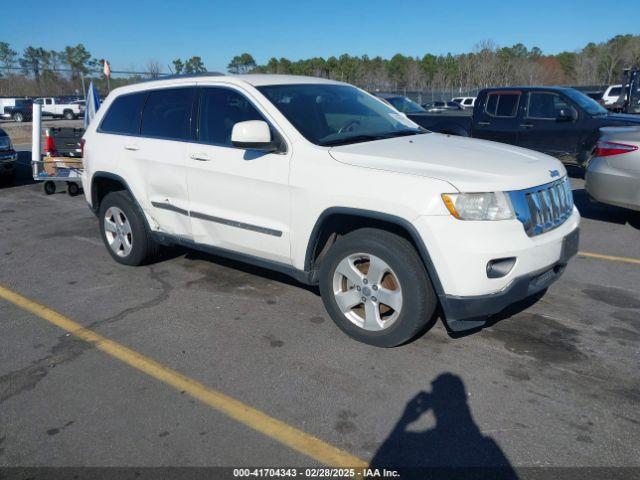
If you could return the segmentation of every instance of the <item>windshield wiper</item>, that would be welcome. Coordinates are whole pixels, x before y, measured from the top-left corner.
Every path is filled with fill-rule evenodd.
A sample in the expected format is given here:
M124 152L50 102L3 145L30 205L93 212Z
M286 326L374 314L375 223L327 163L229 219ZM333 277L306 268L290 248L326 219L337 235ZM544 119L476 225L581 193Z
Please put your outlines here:
M408 136L420 134L424 133L428 133L427 132L426 130L403 130L405 131L400 131L391 133L388 135L384 137L386 138L390 138L404 136Z
M402 130L404 131L391 132L380 134L367 134L357 135L345 138L331 140L324 142L320 142L320 146L335 146L353 143L358 143L377 140L386 139L397 137L415 135L428 132L425 130Z
M361 135L357 135L344 138L331 140L318 143L322 146L335 146L361 142L377 140L387 138L389 138L384 135L378 135L365 134Z

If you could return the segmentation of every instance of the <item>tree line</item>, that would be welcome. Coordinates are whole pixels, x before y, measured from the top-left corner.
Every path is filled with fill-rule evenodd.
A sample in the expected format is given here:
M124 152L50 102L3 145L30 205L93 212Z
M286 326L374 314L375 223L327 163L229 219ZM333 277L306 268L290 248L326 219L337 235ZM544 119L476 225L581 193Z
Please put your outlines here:
M617 82L624 67L640 66L640 35L618 35L602 43L590 43L577 51L546 54L538 47L528 48L520 43L507 47L500 47L490 40L479 42L471 52L458 54L409 56L399 53L388 59L379 57L344 55L293 60L273 57L264 64L258 64L249 52L232 58L226 69L233 74L264 73L307 75L340 80L371 90L467 92L490 86L527 85L603 85ZM56 51L30 45L19 53L8 43L0 40L0 95L54 95L71 94L82 91L82 80L93 79L100 92L106 93L107 83L102 71L104 60L94 57L82 43ZM110 80L111 88L163 75L165 69L156 61L150 60L141 72L118 75ZM168 67L169 73L182 74L207 72L202 57L193 56L187 59L174 59Z
M233 58L227 68L232 73L266 73L308 75L344 81L369 90L446 91L469 91L492 86L527 85L600 85L616 83L625 67L640 65L640 36L628 35L619 35L600 43L590 43L580 50L547 55L538 47L528 48L520 43L507 47L498 47L491 39L478 43L471 53L436 55L427 53L420 57L406 56L399 53L388 59L380 57L342 55L338 57L316 57L293 61L286 58L272 58L265 64L259 66L248 52Z
M162 66L156 60L150 60L141 72L119 74L108 81L103 73L104 59L95 58L82 43L67 47L59 51L46 49L42 47L29 46L20 53L13 49L9 43L0 40L0 96L33 96L82 94L83 88L87 88L89 80L93 80L100 93L107 94L107 85L113 88L151 78L157 78L164 74ZM169 68L171 73L188 74L206 72L202 58L194 56L185 60L175 59Z

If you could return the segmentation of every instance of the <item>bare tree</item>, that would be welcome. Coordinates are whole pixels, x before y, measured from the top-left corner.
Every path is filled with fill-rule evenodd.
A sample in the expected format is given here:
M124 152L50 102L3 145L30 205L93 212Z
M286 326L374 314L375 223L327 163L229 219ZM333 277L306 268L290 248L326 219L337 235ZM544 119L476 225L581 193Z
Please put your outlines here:
M148 73L150 78L155 79L159 78L159 77L161 73L161 67L159 62L155 60L149 60L147 64L147 68L146 69Z

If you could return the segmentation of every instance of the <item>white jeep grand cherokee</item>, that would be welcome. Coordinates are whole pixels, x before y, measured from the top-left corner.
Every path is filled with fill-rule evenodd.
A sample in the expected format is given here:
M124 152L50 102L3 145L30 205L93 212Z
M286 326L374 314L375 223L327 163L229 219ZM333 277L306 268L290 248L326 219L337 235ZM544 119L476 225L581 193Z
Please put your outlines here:
M179 77L121 87L111 93L84 136L84 190L91 208L97 213L104 243L116 262L135 266L151 260L160 245L180 244L283 272L306 284L318 285L327 310L339 328L358 340L383 347L400 345L426 330L438 312L451 330L479 328L489 316L513 303L541 291L557 279L577 249L580 216L573 203L570 185L562 163L546 155L508 145L431 133L422 129L379 99L348 84L309 77L248 75Z

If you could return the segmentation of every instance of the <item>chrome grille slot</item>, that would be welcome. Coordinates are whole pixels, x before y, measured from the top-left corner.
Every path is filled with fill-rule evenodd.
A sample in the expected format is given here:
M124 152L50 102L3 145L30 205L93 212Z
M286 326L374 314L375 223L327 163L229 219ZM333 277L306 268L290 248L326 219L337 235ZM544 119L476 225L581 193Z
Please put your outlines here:
M573 210L573 198L569 180L565 177L554 182L529 189L509 192L510 197L518 219L522 222L528 236L536 236L560 226L571 214Z

